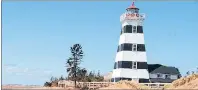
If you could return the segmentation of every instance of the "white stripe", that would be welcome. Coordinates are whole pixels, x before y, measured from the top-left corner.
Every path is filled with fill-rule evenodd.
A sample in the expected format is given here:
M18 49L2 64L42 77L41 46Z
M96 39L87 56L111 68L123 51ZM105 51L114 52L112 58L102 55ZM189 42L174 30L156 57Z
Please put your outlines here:
M116 57L116 61L115 59L116 63L118 61L134 61L143 62L147 62L147 59L146 52L141 52L127 51L119 51L121 52L117 52Z
M142 44L146 43L144 41L144 34L136 33L124 33L120 36L119 45L125 43L131 43Z
M113 71L112 78L118 77L133 78L140 78L149 79L149 77L148 70L146 69L135 69L137 70L131 69L126 69L120 68L118 69L114 69Z
M127 25L137 26L138 25L142 26L143 23L140 21L128 20L127 22L127 20L122 23L122 28Z

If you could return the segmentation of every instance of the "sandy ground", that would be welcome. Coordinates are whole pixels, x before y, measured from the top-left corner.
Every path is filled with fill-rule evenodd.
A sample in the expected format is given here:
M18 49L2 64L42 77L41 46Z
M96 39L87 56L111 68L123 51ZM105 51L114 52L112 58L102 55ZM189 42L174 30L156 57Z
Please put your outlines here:
M118 82L114 84L107 87L100 88L100 90L114 89L135 89L133 90L142 89L149 89L149 87L142 85L139 84L135 82L131 81L122 81Z
M60 87L41 87L43 86L39 87L35 87L21 86L2 86L2 89L64 89Z
M173 89L194 89L198 90L198 74L192 74L194 75L190 75L186 77L184 77L174 81L169 85L164 87L164 89L168 90ZM149 87L142 85L139 84L135 82L127 81L122 81L118 82L114 84L107 87L100 88L101 90L110 89L132 89L136 90L143 89L150 89Z
M172 82L172 84L168 86L164 86L168 89L198 89L198 74L192 74L194 75L190 75L186 77L181 78Z
M196 89L198 90L198 74L192 74L194 75L190 75L186 77L184 77L174 81L169 85L164 87L164 89L170 89L168 90L173 89ZM114 84L107 87L100 88L100 90L115 89L132 89L136 90L143 89L151 89L147 86L141 85L135 82L129 81L121 81L119 82L118 82ZM37 87L32 86L28 87L24 86L2 86L2 89L60 89L69 90L73 90L75 89L71 87L69 88L53 87L49 87L35 86Z

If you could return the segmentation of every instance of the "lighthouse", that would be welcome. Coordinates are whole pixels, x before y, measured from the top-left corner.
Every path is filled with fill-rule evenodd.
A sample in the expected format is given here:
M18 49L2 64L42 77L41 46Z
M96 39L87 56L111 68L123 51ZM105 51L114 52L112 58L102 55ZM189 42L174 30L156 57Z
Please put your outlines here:
M129 7L127 8L125 13L123 13L120 17L121 27L122 25L119 42L116 55L113 72L111 80L113 82L117 82L121 80L130 80L135 81L139 83L148 83L149 81L149 77L147 59L145 45L144 39L143 26L143 22L145 18L145 14L141 13L139 13L139 8L136 8L133 1L133 4Z

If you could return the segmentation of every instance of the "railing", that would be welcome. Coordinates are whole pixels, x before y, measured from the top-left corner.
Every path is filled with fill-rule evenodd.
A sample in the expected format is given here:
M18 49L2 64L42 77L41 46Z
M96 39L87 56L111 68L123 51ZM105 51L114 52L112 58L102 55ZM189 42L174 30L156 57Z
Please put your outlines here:
M134 20L143 21L145 19L146 15L143 13L130 13L127 12L123 13L120 17L120 21L122 22L126 20Z
M90 89L97 89L101 87L106 87L114 83L112 82L78 82L77 85L81 87L86 86ZM159 89L164 87L166 85L171 83L141 83L139 84L145 85L153 89ZM63 85L63 83L58 86L60 87L66 87L69 85Z
M141 84L149 87L153 89L155 88L159 89L164 87L165 85L169 85L171 83L139 83Z
M114 83L110 82L80 82L80 84L79 82L80 86L86 86L90 89L96 89L102 87L106 87Z

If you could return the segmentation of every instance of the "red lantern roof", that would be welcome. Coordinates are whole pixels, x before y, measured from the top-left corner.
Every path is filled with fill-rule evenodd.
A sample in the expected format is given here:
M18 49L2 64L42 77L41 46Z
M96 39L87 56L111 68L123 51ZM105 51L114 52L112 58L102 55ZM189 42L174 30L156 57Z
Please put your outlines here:
M137 9L134 4L134 1L131 6L126 9Z
M134 4L134 1L131 6L127 8L129 9L132 8L130 9L135 8L136 8Z

